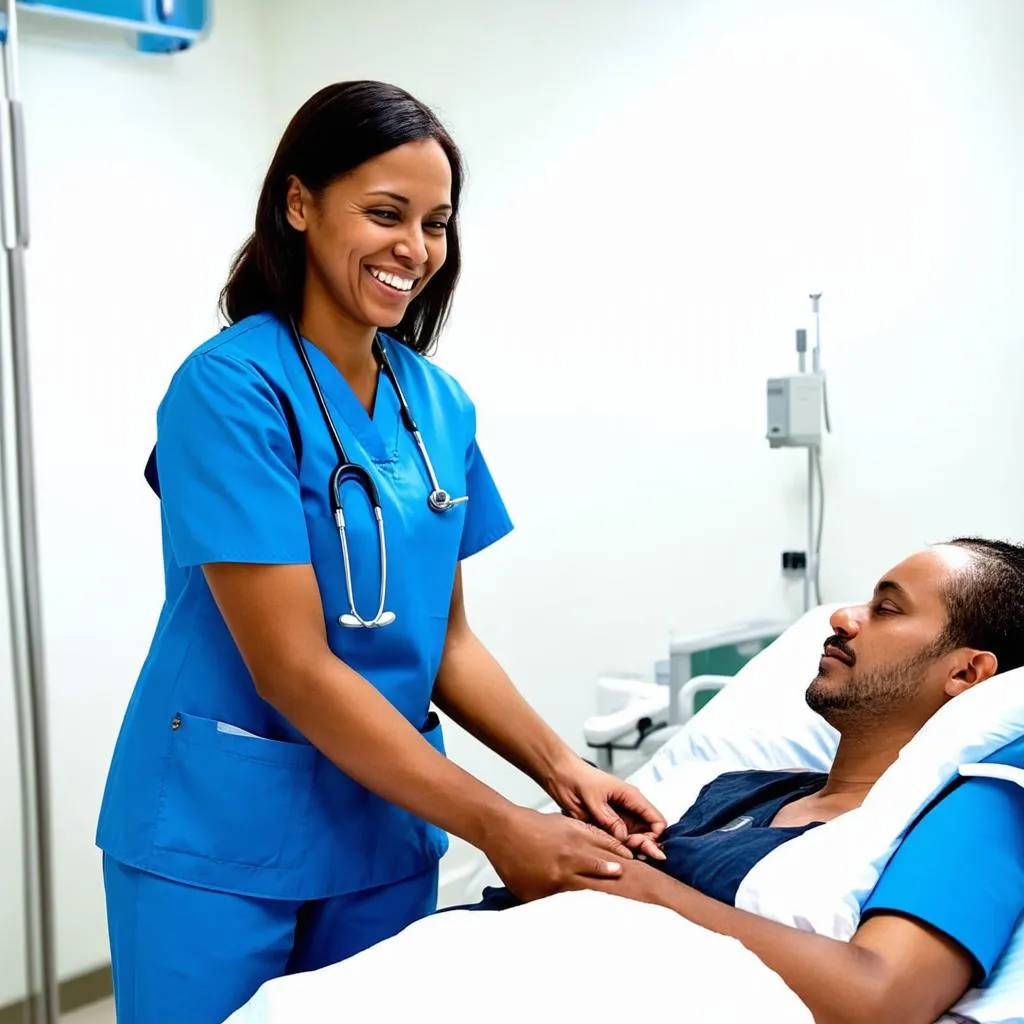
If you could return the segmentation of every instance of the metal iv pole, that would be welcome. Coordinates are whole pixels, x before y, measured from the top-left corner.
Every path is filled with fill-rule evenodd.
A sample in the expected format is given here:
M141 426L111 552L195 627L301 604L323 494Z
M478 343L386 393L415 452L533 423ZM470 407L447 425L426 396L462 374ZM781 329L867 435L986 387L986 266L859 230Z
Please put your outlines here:
M0 113L0 204L6 284L6 300L0 334L5 350L0 351L0 523L3 533L21 778L28 1024L58 1024L59 1004L55 952L49 766L31 415L25 279L25 255L29 242L24 121L19 95L16 0L0 0L0 44L3 50L3 104Z

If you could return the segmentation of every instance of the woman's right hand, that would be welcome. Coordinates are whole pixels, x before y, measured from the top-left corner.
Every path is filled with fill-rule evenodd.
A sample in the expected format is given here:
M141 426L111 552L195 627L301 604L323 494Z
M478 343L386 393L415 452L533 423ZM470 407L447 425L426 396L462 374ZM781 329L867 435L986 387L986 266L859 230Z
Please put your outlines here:
M552 814L516 807L511 815L504 818L494 837L483 850L503 882L520 900L527 902L571 888L579 888L579 879L614 879L621 874L623 863L633 859L633 854L625 845L595 826L558 814Z

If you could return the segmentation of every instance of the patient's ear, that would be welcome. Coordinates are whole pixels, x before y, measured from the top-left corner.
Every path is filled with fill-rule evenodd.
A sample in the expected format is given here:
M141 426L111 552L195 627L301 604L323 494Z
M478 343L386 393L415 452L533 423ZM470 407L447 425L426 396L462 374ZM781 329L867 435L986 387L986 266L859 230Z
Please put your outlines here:
M998 668L998 663L995 655L990 652L967 649L962 652L963 657L958 663L956 670L947 680L946 689L947 695L951 697L961 694L975 685L988 679L995 675Z

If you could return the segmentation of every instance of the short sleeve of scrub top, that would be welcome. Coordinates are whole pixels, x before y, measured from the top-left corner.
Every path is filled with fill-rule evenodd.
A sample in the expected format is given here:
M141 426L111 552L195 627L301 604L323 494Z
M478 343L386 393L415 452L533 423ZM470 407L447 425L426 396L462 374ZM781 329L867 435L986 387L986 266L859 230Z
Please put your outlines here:
M221 562L265 564L304 564L310 562L310 548L301 498L295 450L281 403L268 383L248 365L214 351L195 355L179 370L158 412L157 461L166 526L177 563L182 567Z
M483 455L474 436L468 448L466 463L466 492L469 497L459 553L460 561L468 558L504 537L513 529L512 523Z
M1024 908L1024 788L1007 781L973 777L958 785L918 820L895 853L862 910L864 919L874 913L893 912L906 915L933 927L958 943L975 960L977 983L989 975L1010 938Z

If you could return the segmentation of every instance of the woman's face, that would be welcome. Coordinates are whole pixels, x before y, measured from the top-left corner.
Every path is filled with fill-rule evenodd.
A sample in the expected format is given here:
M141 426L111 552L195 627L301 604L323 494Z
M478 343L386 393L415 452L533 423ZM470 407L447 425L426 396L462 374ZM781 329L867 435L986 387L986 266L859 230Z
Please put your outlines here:
M346 319L362 327L393 327L402 321L407 308L445 261L447 250L447 224L451 214L451 167L442 147L434 139L406 143L364 163L314 196L293 178L288 187L287 214L291 226L306 235L307 273L305 295L306 306L327 300Z

